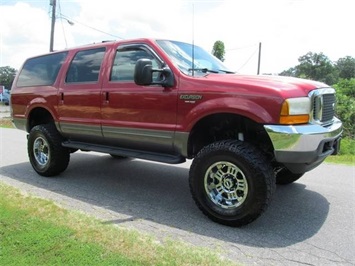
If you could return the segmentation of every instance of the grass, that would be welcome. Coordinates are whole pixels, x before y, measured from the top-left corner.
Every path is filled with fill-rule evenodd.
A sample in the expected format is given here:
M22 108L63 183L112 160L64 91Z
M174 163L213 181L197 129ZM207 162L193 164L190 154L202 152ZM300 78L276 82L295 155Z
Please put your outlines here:
M4 118L0 119L0 127L9 128L13 128L13 125L10 119L8 118Z
M325 162L328 163L340 164L349 165L355 165L355 156L353 155L338 155L334 156L330 156L326 158Z
M236 265L224 260L214 251L196 247L175 241L158 242L154 238L132 230L124 229L111 225L105 225L95 219L62 208L49 201L24 195L13 188L0 183L0 257L1 265L104 265Z
M9 128L13 128L13 123L12 125L11 118L9 117L3 117L5 118L0 118L0 127ZM3 105L3 103L0 103L0 105ZM10 113L7 114L10 116Z
M331 156L327 157L326 162L333 163L344 164L351 165L355 165L355 139L345 138L341 140L341 148L339 154L335 156Z

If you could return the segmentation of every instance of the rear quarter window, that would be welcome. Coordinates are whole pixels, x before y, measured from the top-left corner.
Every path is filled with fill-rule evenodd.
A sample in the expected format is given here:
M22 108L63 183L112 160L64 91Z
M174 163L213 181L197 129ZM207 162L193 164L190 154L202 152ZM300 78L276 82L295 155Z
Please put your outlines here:
M29 59L26 61L19 75L17 83L17 87L36 86L45 86L52 85L55 81L62 65L67 55L67 52L63 52L59 53L51 54Z

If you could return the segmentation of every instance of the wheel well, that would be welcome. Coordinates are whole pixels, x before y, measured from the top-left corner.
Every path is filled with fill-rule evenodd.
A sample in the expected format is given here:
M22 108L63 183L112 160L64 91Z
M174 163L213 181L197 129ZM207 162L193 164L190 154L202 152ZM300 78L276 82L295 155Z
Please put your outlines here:
M27 131L30 132L30 131L34 126L42 124L47 124L54 123L54 120L50 112L47 110L43 108L36 108L32 110L28 118L28 120Z
M189 137L188 146L188 157L193 158L203 147L216 141L232 139L237 139L248 142L253 144L266 153L273 154L273 147L270 139L263 126L246 117L238 115L225 113L214 114L201 119L193 128Z

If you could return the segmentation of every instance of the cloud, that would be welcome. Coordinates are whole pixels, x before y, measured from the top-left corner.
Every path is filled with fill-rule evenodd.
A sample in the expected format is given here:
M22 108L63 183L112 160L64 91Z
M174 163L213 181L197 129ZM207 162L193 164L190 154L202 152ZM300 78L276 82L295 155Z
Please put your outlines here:
M1 23L0 33L1 37L0 41L1 45L0 58L0 65L9 65L18 68L25 58L31 55L41 53L49 49L49 36L50 28L48 22L48 16L46 12L37 8L32 8L28 3L18 3L13 6L1 6L0 9L1 18L0 25ZM45 35L48 38L44 38Z
M182 0L134 0L126 1L124 5L117 5L115 1L105 0L95 1L79 0L71 1L57 0L58 4L54 46L56 50L110 39L150 37L173 39L189 42L193 41L210 52L216 40L223 40L226 48L226 64L242 73L256 73L257 65L258 43L262 43L261 71L277 73L296 65L298 57L309 52L322 52L332 60L336 60L347 55L355 57L355 41L351 35L353 26L352 17L352 0L211 0L196 0L192 1ZM15 4L0 6L0 30L1 36L0 65L9 65L18 69L26 58L35 55L45 53L49 50L50 18L49 5L45 6L29 2L24 3L19 1ZM65 19L73 21L74 25L70 26Z

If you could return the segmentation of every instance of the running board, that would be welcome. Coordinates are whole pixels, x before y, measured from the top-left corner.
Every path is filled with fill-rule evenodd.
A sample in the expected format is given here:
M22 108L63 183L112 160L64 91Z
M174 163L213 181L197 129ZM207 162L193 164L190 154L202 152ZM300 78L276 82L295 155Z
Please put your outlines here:
M84 151L92 151L110 154L115 155L142 159L160 162L171 164L177 164L185 162L187 160L183 156L179 155L173 155L161 153L148 152L139 150L128 149L120 148L109 146L94 144L90 144L82 142L70 141L66 141L62 143L63 147L83 150Z

